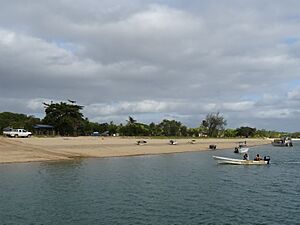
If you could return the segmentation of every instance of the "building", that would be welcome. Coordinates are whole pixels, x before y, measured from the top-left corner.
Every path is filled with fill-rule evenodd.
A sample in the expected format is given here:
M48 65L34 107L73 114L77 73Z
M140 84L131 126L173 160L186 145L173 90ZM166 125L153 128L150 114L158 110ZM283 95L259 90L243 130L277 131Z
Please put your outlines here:
M33 126L34 131L34 135L50 135L54 136L55 134L54 126L51 125L37 124Z

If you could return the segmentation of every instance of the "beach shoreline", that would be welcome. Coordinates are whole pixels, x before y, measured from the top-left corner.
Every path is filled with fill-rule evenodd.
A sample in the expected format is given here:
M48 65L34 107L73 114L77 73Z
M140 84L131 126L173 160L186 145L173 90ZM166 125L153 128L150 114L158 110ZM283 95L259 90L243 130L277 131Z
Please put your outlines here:
M211 144L216 145L218 150L229 149L234 149L238 142L242 142L246 141L249 147L271 144L271 139L233 139L211 138L204 139L200 138L181 138L176 140L178 145L169 145L169 139L159 139L147 137L140 138L130 137L42 137L20 138L12 138L0 137L0 163L14 163L35 162L72 160L80 158L99 158L116 157L133 156L150 155L169 154L189 152L208 151ZM138 145L137 142L145 139L146 144ZM193 144L191 140L195 140Z

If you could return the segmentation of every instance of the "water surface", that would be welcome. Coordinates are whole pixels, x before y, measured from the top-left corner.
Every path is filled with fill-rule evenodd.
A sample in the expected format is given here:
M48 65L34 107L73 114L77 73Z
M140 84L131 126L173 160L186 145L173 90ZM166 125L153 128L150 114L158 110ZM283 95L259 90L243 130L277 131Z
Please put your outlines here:
M6 164L0 165L0 224L138 224L269 224L300 224L300 143L295 143L293 148L272 147L271 145L252 148L249 151L252 158L258 153L271 156L271 164L264 166L247 166L219 165L212 159L212 155L235 157L241 157L230 150L148 156L95 159L87 159L69 162Z

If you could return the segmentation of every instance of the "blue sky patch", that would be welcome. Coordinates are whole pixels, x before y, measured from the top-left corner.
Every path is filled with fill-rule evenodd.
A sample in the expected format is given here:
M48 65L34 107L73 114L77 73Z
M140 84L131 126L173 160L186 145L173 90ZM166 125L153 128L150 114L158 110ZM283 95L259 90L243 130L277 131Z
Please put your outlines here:
M292 45L300 41L300 39L297 37L288 37L283 39L283 43L284 43L288 45Z

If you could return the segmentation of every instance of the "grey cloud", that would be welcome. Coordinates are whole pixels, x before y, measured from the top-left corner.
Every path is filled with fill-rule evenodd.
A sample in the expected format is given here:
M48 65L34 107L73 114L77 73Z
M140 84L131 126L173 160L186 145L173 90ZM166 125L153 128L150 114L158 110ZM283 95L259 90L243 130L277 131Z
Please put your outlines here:
M224 2L216 1L189 2L183 1L96 1L92 0L84 1L15 1L5 1L0 10L0 83L1 111L8 110L41 114L43 110L38 107L40 100L46 99L56 101L73 98L85 106L85 114L96 121L115 119L119 121L133 114L146 121L157 120L164 118L179 118L191 126L197 126L206 113L219 111L225 115L231 127L246 124L280 129L284 126L291 130L299 129L294 124L299 123L299 83L292 86L293 80L299 80L300 65L297 50L300 44L297 40L300 21L297 10L300 6L299 1L272 1L272 5L261 1L249 1L241 3L233 0ZM255 95L255 99L248 98Z

